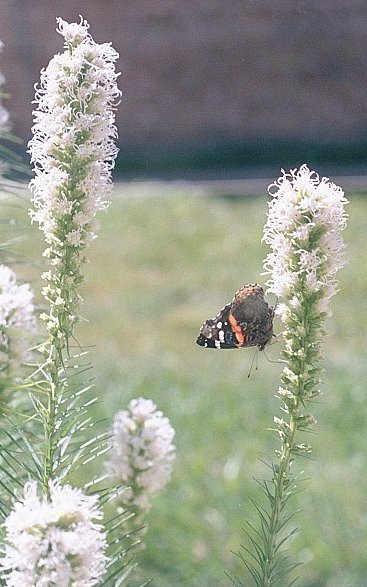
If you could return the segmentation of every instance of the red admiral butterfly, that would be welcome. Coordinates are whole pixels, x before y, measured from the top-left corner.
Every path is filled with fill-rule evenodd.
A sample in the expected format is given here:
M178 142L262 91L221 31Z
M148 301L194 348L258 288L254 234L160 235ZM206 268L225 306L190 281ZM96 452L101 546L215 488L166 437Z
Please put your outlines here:
M254 284L244 286L237 291L231 303L227 304L214 319L207 320L202 326L196 343L207 348L226 349L256 346L262 351L273 336L273 325L274 309L268 305L264 298L264 292L261 286Z

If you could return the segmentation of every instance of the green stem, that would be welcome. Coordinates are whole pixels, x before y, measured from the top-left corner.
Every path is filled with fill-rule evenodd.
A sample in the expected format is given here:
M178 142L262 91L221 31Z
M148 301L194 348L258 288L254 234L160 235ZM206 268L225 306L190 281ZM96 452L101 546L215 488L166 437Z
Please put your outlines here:
M290 468L292 461L292 450L294 443L297 427L295 419L291 415L290 426L291 432L289 438L289 442L283 451L280 464L275 473L273 479L273 483L275 487L274 498L272 504L269 525L269 534L264 543L264 549L265 559L262 571L263 573L261 587L271 587L273 583L272 580L274 563L276 559L277 538L281 529L281 518L284 500L285 489L288 484Z
M56 428L57 424L57 405L65 387L64 353L69 356L69 340L73 331L74 323L73 319L78 303L75 283L71 286L68 281L72 275L75 281L82 279L77 265L72 258L72 250L71 246L64 246L63 251L63 259L59 267L55 270L54 279L61 291L61 295L64 301L64 309L60 310L51 304L50 311L51 322L54 318L57 324L57 332L53 329L50 333L47 348L46 361L43 368L48 375L47 403L45 407L44 428L44 451L42 484L44 492L49 496L49 482L54 476L57 465L55 455L57 448Z
M61 351L56 348L54 340L50 344L49 359L48 363L50 372L50 378L48 394L47 411L45 421L45 449L43 467L43 475L42 484L44 492L49 496L49 482L53 477L55 466L55 441L56 419L56 405L57 399L62 391L63 384L60 378L60 373L62 366L62 360Z
M129 505L128 509L133 515L127 522L127 531L125 531L125 541L129 548L134 548L135 553L141 552L145 547L143 540L145 535L147 531L147 527L144 521L144 513L141 508L133 505Z
M264 537L264 551L265 559L262 568L262 580L261 587L272 587L273 583L273 571L277 556L277 541L279 534L283 527L282 520L282 515L287 497L285 494L290 481L290 470L293 459L296 435L298 428L296 415L298 415L304 393L304 376L306 369L306 362L304 358L301 361L299 372L299 383L297 393L293 397L294 404L292 410L290 410L289 431L283 442L282 451L280 457L280 464L274 470L273 482L274 488L274 495L271 501L271 510L269 518L268 535ZM305 357L308 349L308 336L305 334L302 343ZM302 321L305 333L307 334L307 312L306 311Z

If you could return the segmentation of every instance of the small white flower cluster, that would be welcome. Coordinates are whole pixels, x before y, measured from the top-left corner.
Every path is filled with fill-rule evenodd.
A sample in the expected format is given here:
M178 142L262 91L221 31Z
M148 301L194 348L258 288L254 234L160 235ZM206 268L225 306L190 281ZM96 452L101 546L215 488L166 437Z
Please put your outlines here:
M330 298L338 291L335 275L345 264L344 245L341 232L346 226L346 215L344 207L347 202L342 189L323 177L322 179L306 165L302 165L299 170L295 169L288 174L283 171L283 176L268 189L273 197L269 204L268 218L264 228L264 240L272 249L265 260L264 267L271 277L268 283L268 291L286 300L288 304L279 304L277 311L283 321L287 321L288 306L296 310L300 303L300 291L318 295L318 310L328 315Z
M31 219L38 222L51 248L86 246L95 236L96 223L95 216L97 211L107 207L109 195L112 189L111 173L117 153L114 141L117 135L114 109L121 92L117 87L115 65L118 55L109 43L96 44L88 32L89 24L81 19L80 24L66 22L58 18L58 32L65 38L65 53L55 55L46 69L41 71L41 84L36 94L38 109L34 112L35 123L32 129L34 136L29 145L36 176L30 183L35 211L31 211ZM47 253L57 265L59 258L58 254L47 249Z
M30 335L35 331L36 324L32 292L28 283L18 285L16 281L16 274L8 267L4 265L0 265L0 370L12 366L17 366L27 361L29 357L28 348Z
M46 587L53 585L60 587L86 587L97 585L105 574L106 558L105 554L106 540L101 524L94 522L103 516L98 508L97 498L84 495L81 490L73 488L68 485L62 486L56 483L50 483L50 499L38 498L36 482L26 483L23 499L15 503L12 510L5 521L5 555L0 561L1 573L7 587Z
M153 494L164 488L170 479L175 455L175 447L172 443L175 432L169 421L150 399L139 398L131 401L127 410L119 411L114 418L111 443L110 460L107 466L107 470L115 482L126 485L128 489L120 494L120 502L126 505L132 504L144 510L149 510L150 506L149 498Z

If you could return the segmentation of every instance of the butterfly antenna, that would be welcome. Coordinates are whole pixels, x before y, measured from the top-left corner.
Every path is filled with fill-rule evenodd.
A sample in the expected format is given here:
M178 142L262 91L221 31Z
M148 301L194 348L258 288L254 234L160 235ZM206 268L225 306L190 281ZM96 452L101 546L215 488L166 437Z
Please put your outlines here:
M250 378L253 367L256 359L255 370L259 369L258 368L258 351L257 347L253 356L248 374L248 376L246 377Z

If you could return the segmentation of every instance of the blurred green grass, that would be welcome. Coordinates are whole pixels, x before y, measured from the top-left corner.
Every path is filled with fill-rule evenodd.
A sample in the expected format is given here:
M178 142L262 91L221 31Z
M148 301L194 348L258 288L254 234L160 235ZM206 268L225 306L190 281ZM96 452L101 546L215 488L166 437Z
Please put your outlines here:
M87 321L80 324L77 335L82 345L94 345L90 355L95 368L96 389L103 402L98 406L98 417L110 420L116 411L125 407L132 397L152 398L170 419L176 431L177 460L172 482L154 503L148 519L149 531L141 561L142 572L158 587L223 587L231 584L224 571L241 578L246 585L251 585L243 566L231 551L238 551L240 543L247 543L242 531L246 519L257 520L250 500L259 493L254 477L261 479L269 475L261 460L272 458L277 442L271 430L273 416L280 413L275 395L281 367L258 354L258 370L247 376L255 351L211 351L194 345L202 321L215 315L242 284L256 281L263 284L262 260L268 250L260 242L267 208L266 197L198 197L189 193L154 198L142 188L141 197L127 197L123 185L118 187L109 211L101 217L100 235L90 250L83 293L83 314ZM300 572L303 587L365 587L367 583L367 407L366 308L367 291L366 258L367 199L362 195L350 197L350 221L344 237L348 243L349 264L340 275L340 292L333 301L333 317L328 321L322 398L312 407L319 424L311 439L314 449L313 458L300 462L305 478L303 492L293 500L294 507L302 509L295 520L302 530L293 541L292 548L303 563ZM26 207L18 202L14 209L10 204L3 206L2 225L15 234L24 225ZM24 229L31 237L14 248L29 260L37 258L42 248L37 227ZM31 274L36 289L40 290L38 266L20 268L24 275ZM274 343L266 352L272 360L277 358L281 343ZM282 330L278 322L275 332Z

